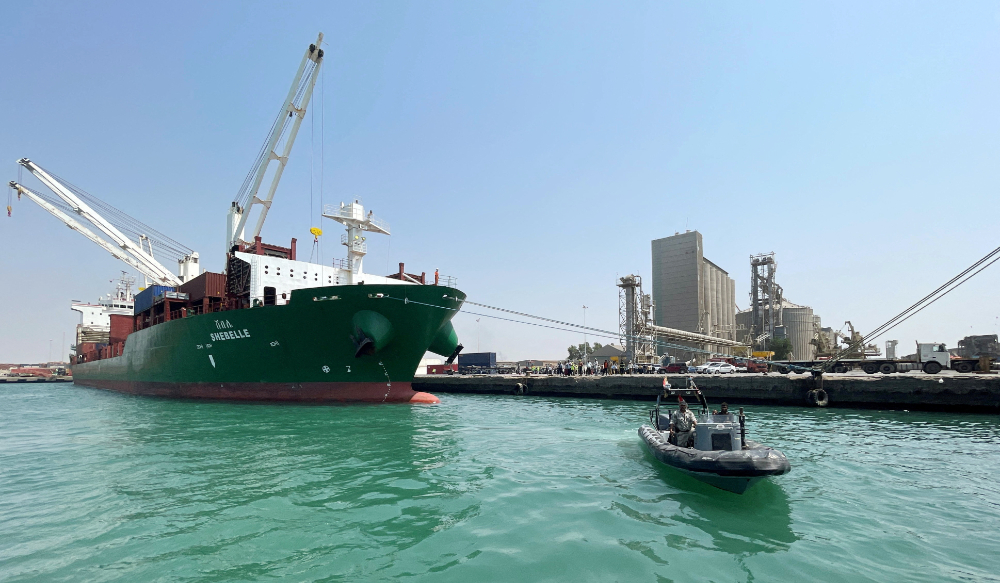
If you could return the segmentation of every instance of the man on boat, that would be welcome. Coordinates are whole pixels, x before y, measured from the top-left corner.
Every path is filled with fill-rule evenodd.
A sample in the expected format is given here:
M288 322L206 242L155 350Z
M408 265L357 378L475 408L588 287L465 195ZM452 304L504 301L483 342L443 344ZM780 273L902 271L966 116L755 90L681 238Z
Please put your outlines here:
M713 412L713 414L718 415L726 415L730 414L729 410L728 409L728 405L725 401L721 405L721 409L718 411Z
M696 419L693 413L687 408L687 404L683 397L678 397L679 409L671 414L669 432L674 439L674 443L679 447L692 447L697 423Z

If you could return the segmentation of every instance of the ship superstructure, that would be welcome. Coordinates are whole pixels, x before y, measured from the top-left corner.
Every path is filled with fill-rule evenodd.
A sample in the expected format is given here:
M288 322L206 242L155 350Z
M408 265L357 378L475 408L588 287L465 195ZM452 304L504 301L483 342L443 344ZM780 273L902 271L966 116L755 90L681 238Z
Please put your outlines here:
M297 260L295 238L288 247L264 243L260 233L305 113L323 60L322 35L306 51L281 110L252 169L228 211L226 226L226 268L223 273L199 272L199 254L51 174L26 158L18 162L56 194L56 198L11 181L12 187L143 275L147 285L132 297L130 283L97 304L73 303L89 331L108 331L95 342L78 342L73 376L78 384L139 394L226 399L337 401L437 401L433 396L413 392L409 384L420 360L428 350L453 360L462 348L450 321L466 297L454 287L454 279L406 273L402 262L398 273L382 276L363 272L368 234L390 234L389 225L364 208L360 200L324 207L322 216L345 225L341 243L348 249L346 258L327 265ZM154 245L177 259L179 272L175 276L153 257ZM252 210L259 211L250 238L245 235ZM90 222L108 241L84 226L74 215ZM269 187L264 195L260 189L270 175Z
M97 303L92 303L73 301L71 305L71 310L78 312L80 316L80 323L76 326L75 341L76 351L87 352L95 350L100 346L108 344L110 339L112 315L132 318L134 311L134 296L132 290L135 280L123 271L120 278L116 283L116 290L98 299Z

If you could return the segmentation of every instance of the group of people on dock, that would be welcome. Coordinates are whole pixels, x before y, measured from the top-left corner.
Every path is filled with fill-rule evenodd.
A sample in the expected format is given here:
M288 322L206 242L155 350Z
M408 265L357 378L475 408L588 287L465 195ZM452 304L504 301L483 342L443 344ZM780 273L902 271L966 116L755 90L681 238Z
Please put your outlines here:
M595 361L584 362L580 361L562 361L553 366L517 366L514 372L519 375L524 374L534 374L568 376L598 376L636 374L656 374L656 366L651 364L647 365L638 365L634 363L620 364L616 361L606 360L602 363Z

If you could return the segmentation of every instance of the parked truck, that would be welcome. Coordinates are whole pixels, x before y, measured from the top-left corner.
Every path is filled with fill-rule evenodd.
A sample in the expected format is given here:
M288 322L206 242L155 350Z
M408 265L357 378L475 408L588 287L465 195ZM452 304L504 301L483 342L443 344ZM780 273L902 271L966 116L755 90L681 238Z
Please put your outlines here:
M819 361L783 361L772 364L773 369L784 374L791 372L809 372L803 369L821 369L828 372L841 373L858 368L869 374L879 373L888 374L920 370L928 374L935 374L944 369L951 369L962 374L980 370L980 358L952 357L944 343L917 343L916 360L879 358L851 359L842 359ZM993 362L989 358L987 362Z

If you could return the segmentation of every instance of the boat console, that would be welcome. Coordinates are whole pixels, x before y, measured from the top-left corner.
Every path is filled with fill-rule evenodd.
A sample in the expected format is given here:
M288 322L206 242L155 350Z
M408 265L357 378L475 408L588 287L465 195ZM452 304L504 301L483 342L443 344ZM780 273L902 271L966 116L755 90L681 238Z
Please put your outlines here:
M695 429L695 440L694 449L705 451L738 451L744 447L741 440L741 423L736 414L714 415L709 413L698 416L698 423Z

